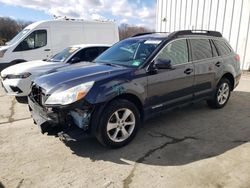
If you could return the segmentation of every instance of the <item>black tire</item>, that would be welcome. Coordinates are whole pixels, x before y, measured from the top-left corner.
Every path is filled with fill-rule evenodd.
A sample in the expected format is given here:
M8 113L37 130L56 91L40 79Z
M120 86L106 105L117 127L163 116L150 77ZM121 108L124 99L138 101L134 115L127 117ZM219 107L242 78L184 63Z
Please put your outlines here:
M209 100L207 100L207 102L208 106L215 109L219 109L224 107L227 103L230 97L231 91L232 86L231 85L230 81L226 78L222 78L218 84L214 93L213 94L212 98ZM220 103L218 99L218 97L219 91L223 84L229 85L228 86L229 88L227 97L223 103Z
M23 104L27 104L28 103L28 99L27 96L23 96L21 97L17 96L15 97L17 101L18 102Z
M118 148L127 145L136 135L140 126L140 114L138 109L134 104L127 100L122 99L118 99L113 101L104 108L102 115L99 121L98 128L97 128L95 133L94 133L97 139L100 143L106 147L113 148ZM111 139L109 134L110 134L111 129L109 132L107 129L108 123L114 115L114 113L118 111L119 110L123 110L128 109L132 114L133 120L135 120L135 124L133 124L133 128L131 132L129 137L122 141L117 142ZM120 130L120 132L116 135L121 134L122 136L122 130ZM111 130L115 130L119 128L115 128Z

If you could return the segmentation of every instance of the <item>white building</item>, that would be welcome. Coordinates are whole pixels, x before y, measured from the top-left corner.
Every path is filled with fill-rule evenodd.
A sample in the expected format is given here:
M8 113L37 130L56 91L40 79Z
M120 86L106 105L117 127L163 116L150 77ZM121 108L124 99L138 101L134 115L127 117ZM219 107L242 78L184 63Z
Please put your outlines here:
M241 68L245 70L250 69L250 4L250 0L157 0L156 27L156 31L161 32L172 32L178 30L188 29L203 30L213 30L220 31L223 35L230 43L236 52L240 55L241 59Z

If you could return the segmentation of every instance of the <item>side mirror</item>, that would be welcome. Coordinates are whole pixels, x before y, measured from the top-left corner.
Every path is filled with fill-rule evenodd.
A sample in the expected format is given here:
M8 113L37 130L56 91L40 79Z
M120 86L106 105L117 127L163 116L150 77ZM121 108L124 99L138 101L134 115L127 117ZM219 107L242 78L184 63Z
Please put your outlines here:
M73 57L70 61L70 63L77 63L81 61L82 60L78 57Z
M156 59L154 63L155 68L160 69L173 69L171 64L171 60L169 59L163 59L159 58L161 59Z

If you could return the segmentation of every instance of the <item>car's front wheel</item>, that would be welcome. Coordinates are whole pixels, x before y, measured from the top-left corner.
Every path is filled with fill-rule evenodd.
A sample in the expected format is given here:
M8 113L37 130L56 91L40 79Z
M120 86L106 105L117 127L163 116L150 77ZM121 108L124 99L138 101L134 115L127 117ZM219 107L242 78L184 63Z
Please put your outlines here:
M216 88L214 95L213 94L212 99L207 101L208 105L213 108L221 108L225 106L228 101L230 97L231 89L231 85L230 81L226 78L222 78Z
M119 99L113 101L109 104L107 106L104 110L101 118L99 122L99 126L97 130L96 136L100 143L105 146L113 148L116 148L124 146L130 142L135 136L138 130L140 122L140 114L137 107L132 103L129 101L123 99Z

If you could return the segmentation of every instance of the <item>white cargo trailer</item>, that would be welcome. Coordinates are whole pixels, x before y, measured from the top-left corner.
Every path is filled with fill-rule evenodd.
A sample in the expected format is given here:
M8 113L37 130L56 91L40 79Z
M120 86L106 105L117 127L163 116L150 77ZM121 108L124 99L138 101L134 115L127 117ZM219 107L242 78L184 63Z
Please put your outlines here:
M45 59L52 55L56 54L65 48L77 44L113 44L119 41L118 28L116 24L112 22L100 21L90 21L80 20L62 19L60 20L44 21L36 22L31 24L25 28L10 41L4 46L0 47L0 70L6 67L17 63L34 60Z

